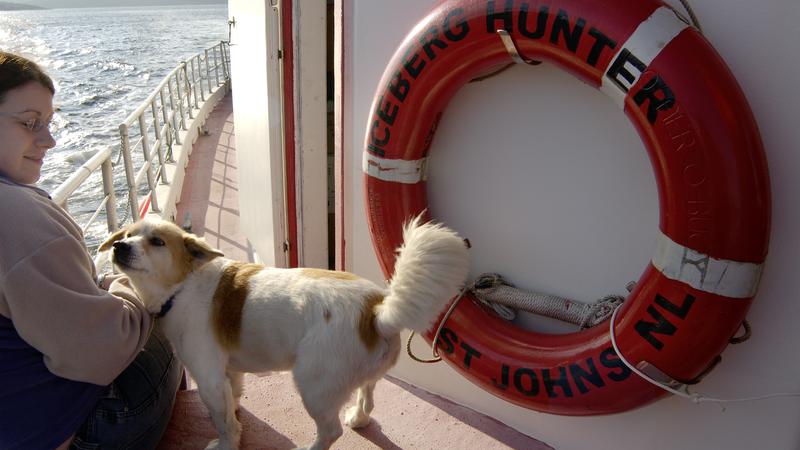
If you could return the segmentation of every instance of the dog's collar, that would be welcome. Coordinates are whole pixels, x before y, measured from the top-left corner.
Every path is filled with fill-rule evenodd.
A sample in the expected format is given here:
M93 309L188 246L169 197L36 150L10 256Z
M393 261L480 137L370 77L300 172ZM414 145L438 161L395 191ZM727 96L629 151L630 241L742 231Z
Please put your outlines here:
M156 314L157 319L158 318L162 318L169 312L173 305L174 300L176 296L180 291L177 291L171 295L166 302L162 305L161 309L158 314Z

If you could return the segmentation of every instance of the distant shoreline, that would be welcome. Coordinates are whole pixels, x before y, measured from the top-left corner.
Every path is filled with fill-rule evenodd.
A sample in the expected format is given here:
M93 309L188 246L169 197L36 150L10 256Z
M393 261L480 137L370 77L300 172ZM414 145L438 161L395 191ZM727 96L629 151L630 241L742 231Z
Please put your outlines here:
M155 5L150 2L128 4L124 1L123 4L119 4L113 0L108 0L111 4L107 5L99 4L101 5L86 4L75 6L56 6L55 9L92 8L127 7L146 6L156 7L173 6L210 6L214 5L227 4L226 0L177 0L167 1L163 5L158 1ZM0 1L0 11L44 10L53 9L52 7L44 7L36 5L12 2Z
M48 9L43 7L32 5L18 3L4 2L0 2L0 11L11 11L34 10L39 10Z

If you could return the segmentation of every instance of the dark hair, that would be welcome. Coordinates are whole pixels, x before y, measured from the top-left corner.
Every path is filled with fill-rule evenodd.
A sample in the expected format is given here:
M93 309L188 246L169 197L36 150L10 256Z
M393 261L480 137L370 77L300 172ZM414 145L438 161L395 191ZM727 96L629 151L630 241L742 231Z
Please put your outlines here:
M52 79L35 63L21 56L0 50L0 104L4 101L7 92L35 80L55 95L55 88Z

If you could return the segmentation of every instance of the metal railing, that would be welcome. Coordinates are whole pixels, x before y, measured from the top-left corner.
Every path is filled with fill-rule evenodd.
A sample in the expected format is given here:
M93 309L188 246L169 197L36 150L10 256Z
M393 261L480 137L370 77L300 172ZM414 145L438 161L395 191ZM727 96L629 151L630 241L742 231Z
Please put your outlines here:
M107 224L106 233L112 233L128 222L137 220L148 208L154 212L161 212L161 207L155 194L157 184L170 185L164 165L174 162L172 150L174 144L182 145L180 131L185 131L201 106L214 91L229 80L230 62L228 42L222 42L201 52L183 62L170 72L140 106L119 125L120 142L116 150L113 145L97 152L51 194L53 201L67 210L70 199L95 171L100 167L104 196L98 202L89 219L81 225L85 233L104 211ZM121 158L123 165L124 183L117 169ZM123 214L123 219L118 219L118 208ZM120 203L116 202L119 197L126 198ZM142 194L144 202L140 205L139 198Z

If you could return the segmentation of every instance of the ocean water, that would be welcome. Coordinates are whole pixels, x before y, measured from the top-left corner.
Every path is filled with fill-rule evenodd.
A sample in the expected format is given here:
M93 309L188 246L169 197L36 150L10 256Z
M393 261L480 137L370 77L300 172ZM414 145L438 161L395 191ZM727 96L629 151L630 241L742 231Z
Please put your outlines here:
M110 145L114 146L115 156L119 145L118 126L157 86L166 75L183 61L228 38L227 4L214 5L51 9L30 11L0 11L0 49L24 55L39 63L55 81L57 91L55 96L54 135L58 145L46 157L39 186L51 192L96 152ZM84 188L77 192L69 205L70 213L83 225L102 196L99 176L93 176ZM96 225L87 230L87 241L91 244L105 235L105 219L101 216ZM115 177L119 176L121 164L115 170Z

